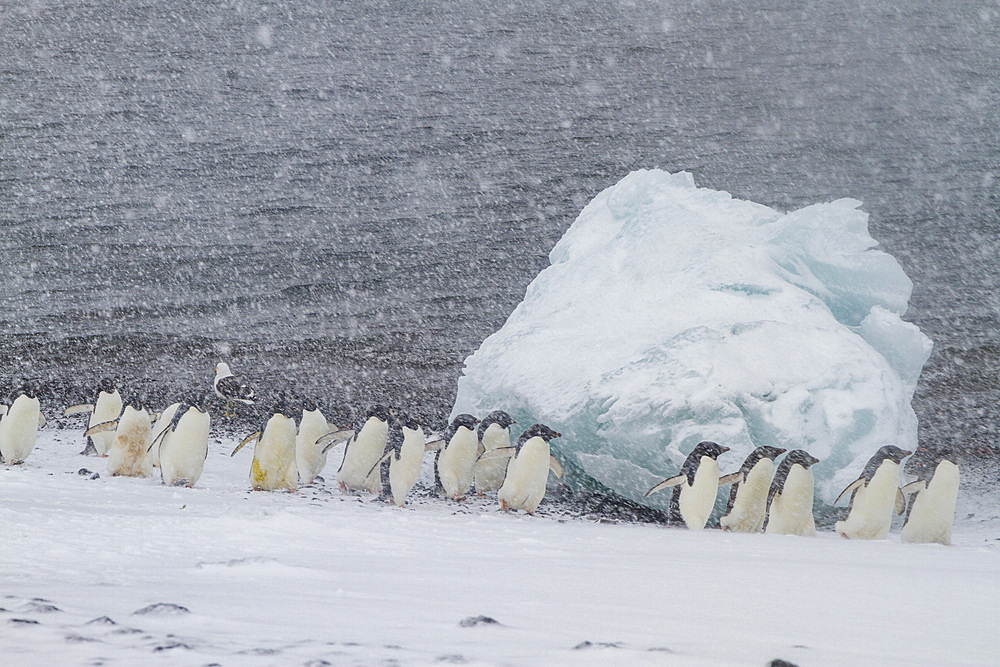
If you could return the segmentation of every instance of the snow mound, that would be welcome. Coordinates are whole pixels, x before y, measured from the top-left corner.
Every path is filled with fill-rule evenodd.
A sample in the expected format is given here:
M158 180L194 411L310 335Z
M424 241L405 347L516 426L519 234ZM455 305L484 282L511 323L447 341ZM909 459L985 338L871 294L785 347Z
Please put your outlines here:
M657 507L665 506L670 493L641 498L653 483L676 472L688 452L701 440L715 440L733 449L719 460L723 470L735 469L754 447L765 444L805 449L824 461L815 467L820 495L828 500L857 474L873 451L887 442L911 449L916 445L917 422L910 404L915 385L933 343L915 326L901 320L913 286L894 257L876 249L858 200L843 199L783 214L768 207L697 186L689 172L635 171L591 201L550 253L551 265L538 275L506 323L466 360L453 413L485 414L498 407L509 411L522 426L541 421L564 434L552 447L574 470L570 478L580 487L597 482L626 497Z

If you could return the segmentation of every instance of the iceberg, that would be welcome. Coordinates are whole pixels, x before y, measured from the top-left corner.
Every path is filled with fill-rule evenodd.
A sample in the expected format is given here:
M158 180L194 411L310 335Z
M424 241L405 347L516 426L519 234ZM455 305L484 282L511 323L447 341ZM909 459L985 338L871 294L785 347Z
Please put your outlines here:
M913 285L895 258L875 248L860 201L845 199L809 206L787 214L719 191L697 187L690 173L641 170L630 174L589 203L550 253L550 266L540 272L504 325L466 359L452 415L507 410L523 427L542 421L563 434L550 444L567 466L567 479L578 488L603 488L652 507L666 508L670 493L642 498L647 488L678 470L687 453L701 440L713 440L732 448L719 459L724 472L737 469L745 456L760 444L805 449L822 461L814 467L819 497L829 501L858 474L872 452L887 442L914 450L918 424L910 402L919 376L933 343L914 325L902 320Z

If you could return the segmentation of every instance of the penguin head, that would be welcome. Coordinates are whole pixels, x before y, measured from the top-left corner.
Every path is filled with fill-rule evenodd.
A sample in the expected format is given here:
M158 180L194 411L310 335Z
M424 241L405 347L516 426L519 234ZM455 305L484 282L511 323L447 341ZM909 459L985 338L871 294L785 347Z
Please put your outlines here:
M102 392L110 394L114 393L116 390L116 386L114 381L110 378L102 378L99 382L97 387L98 393Z
M496 424L503 429L507 429L516 422L509 414L501 410L497 410L492 412L484 419L479 423L478 432L480 439L491 424Z
M197 409L203 413L207 412L213 396L207 392L195 392L190 394L186 397L184 402L189 406ZM176 414L181 414L182 410L178 409Z
M812 456L802 449L797 449L790 452L784 460L790 465L797 464L806 469L820 461L818 459Z
M947 448L938 449L936 450L926 446L919 446L908 461L905 467L905 473L916 476L919 479L930 480L938 464L942 461L946 460L957 465L956 458L951 450Z
M26 396L29 398L37 398L38 392L37 385L33 383L26 378L18 378L14 383L8 402L11 402L18 397L22 395Z
M743 467L748 471L758 462L764 459L769 459L773 461L774 459L787 451L786 449L769 446L760 446L753 450L744 462Z
M399 425L399 427L408 429L414 431L420 429L420 423L412 417L404 413L397 415L395 423Z
M366 414L366 419L374 417L383 422L388 422L390 419L390 410L385 406L377 404L369 408Z
M309 398L302 400L302 407L303 411L314 411L318 409L318 404L316 400Z
M553 439L561 437L561 433L555 431L549 427L543 424L534 424L522 433L519 437L517 443L518 446L522 445L530 439L534 437L541 437L547 442Z
M702 457L707 456L712 459L716 459L723 453L730 451L730 448L718 444L710 441L702 441L695 447L690 456Z
M907 456L908 456L914 452L904 450L894 445L885 445L878 450L873 459L879 461L890 460L898 464Z
M470 414L460 414L452 421L451 428L454 432L460 427L465 427L471 430L475 430L476 426L479 422L479 420Z

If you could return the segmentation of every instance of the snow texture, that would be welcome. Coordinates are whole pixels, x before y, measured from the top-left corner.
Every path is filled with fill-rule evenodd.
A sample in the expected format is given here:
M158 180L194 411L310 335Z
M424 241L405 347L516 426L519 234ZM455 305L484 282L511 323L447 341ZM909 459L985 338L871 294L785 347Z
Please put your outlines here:
M237 440L213 438L203 477L195 489L164 487L154 478L112 478L105 473L106 459L79 456L80 431L44 429L34 452L22 466L0 466L0 652L4 665L238 664L243 665L376 663L762 665L777 657L798 664L993 664L997 654L998 506L995 496L961 495L953 546L901 544L897 532L878 542L847 541L826 532L814 538L673 529L660 526L564 520L547 499L535 517L500 512L494 501L453 502L418 496L409 510L337 491L331 477L339 452L334 451L325 473L330 480L289 493L249 492L250 456L228 457ZM101 477L77 474L85 466Z
M669 502L669 492L643 499L644 490L677 472L687 453L701 440L714 440L733 449L719 460L723 470L735 469L756 445L804 448L822 461L814 467L820 497L829 501L856 476L874 450L888 442L913 450L918 428L911 401L919 373L931 350L931 342L917 327L902 320L913 285L895 259L875 248L859 201L844 199L785 213L717 191L697 187L690 173L635 171L590 202L548 256L552 264L538 275L506 323L466 360L453 414L506 409L520 424L545 423L564 435L551 443L557 455L571 462L577 486L597 482L628 498L661 508Z

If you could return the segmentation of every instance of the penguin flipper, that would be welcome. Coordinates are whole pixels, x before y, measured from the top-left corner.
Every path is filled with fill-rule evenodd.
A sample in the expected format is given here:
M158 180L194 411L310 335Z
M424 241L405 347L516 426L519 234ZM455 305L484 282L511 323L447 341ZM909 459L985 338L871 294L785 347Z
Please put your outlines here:
M235 448L231 454L231 457L236 455L235 454L246 445L253 440L255 441L259 441L262 435L262 431L259 430L248 436Z
M351 439L355 434L354 429L342 429L344 430L332 431L321 436L315 441L315 445L323 447L322 453L327 453L329 449Z
M643 497L647 497L666 488L678 485L687 480L686 475L681 474L667 479L659 483L647 491Z
M425 452L430 451L439 451L446 445L446 441L442 435L438 433L433 433L425 442Z
M509 447L501 447L485 452L478 457L476 461L505 458L510 458L516 454L516 447L511 446Z
M78 404L80 405L75 405L68 408L63 412L63 416L69 416L87 412L91 412L95 409L93 404Z
M719 478L719 486L723 486L732 484L741 483L743 480L743 473L739 471L726 475Z
M550 462L549 467L552 472L556 475L556 477L561 479L563 476L563 469L559 461L552 455L550 455Z
M95 425L91 427L84 432L85 437L100 433L113 431L117 428L118 420L114 420L103 422Z
M925 489L927 485L926 481L922 480L918 480L905 485L900 489L901 493L906 494L910 494L921 491Z
M158 441L162 441L168 431L172 431L169 425L168 427L163 429L152 441L150 445L147 449L148 454L154 447Z
M389 450L385 452L371 468L365 476L366 480L375 470L377 468L389 458L395 450L390 448Z
M897 491L895 501L895 511L897 515L902 515L906 507L906 500L901 489L897 488Z
M852 492L864 485L866 481L864 477L860 477L845 488L837 498L834 502L834 505L838 504L847 494Z
M39 415L38 422L38 426L39 428L43 428L46 426L47 422L45 415L40 410Z

